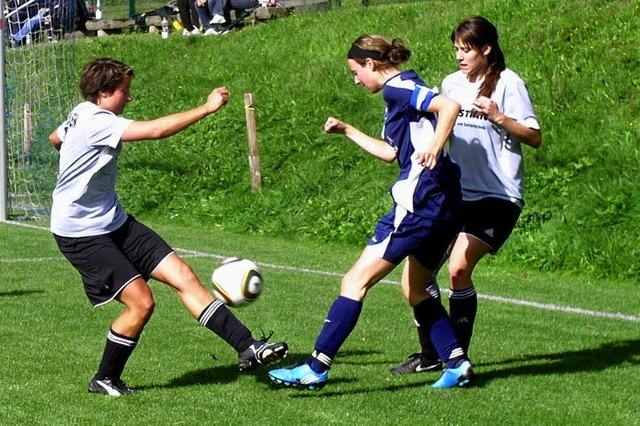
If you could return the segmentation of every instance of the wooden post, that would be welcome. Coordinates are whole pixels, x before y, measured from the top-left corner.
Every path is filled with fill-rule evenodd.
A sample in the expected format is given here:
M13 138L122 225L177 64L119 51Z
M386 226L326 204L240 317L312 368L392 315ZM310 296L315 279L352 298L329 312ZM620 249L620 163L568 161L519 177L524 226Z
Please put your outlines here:
M245 111L249 152L248 158L251 177L252 190L261 190L261 184L260 161L258 147L255 114L255 107L252 93L245 93L244 95Z

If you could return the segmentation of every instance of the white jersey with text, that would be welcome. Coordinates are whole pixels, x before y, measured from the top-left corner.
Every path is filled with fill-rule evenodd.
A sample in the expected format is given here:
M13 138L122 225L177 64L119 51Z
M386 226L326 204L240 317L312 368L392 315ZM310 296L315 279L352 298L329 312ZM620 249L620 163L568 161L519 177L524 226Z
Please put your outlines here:
M121 138L123 133L132 121L118 116L87 101L81 103L74 108L66 120L57 130L57 134L62 142L60 149L59 166L56 185L53 194L50 229L54 234L65 237L81 237L107 234L119 228L126 221L127 216L120 204L115 191L117 171L117 158L122 148Z
M494 197L512 201L522 207L524 203L524 176L522 150L520 141L506 132L503 128L491 122L484 116L474 111L473 102L477 99L481 81L470 83L465 74L459 71L446 77L442 84L442 94L460 103L461 109L452 133L449 151L453 161L460 166L462 192L464 201L473 201L488 197ZM540 129L525 83L517 74L509 69L505 69L501 74L491 98L503 114L530 128Z

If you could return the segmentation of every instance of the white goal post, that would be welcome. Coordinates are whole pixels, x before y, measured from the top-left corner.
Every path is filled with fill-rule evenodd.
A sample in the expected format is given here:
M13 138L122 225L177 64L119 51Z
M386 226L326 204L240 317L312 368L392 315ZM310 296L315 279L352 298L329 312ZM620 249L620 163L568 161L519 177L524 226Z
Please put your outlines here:
M63 121L64 116L77 101L78 97L75 87L77 76L73 35L76 25L76 14L80 0L0 0L1 17L0 22L0 121L0 220L20 219L29 220L48 220L51 201L51 192L55 184L57 164L57 154L48 141L48 135Z

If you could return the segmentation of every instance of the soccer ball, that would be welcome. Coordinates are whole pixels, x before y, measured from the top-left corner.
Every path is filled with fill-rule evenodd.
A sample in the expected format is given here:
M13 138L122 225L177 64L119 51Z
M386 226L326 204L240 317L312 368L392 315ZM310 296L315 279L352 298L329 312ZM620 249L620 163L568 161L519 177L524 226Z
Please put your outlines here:
M256 300L261 293L264 283L259 267L252 261L247 259L235 257L231 257L224 260L220 266L214 270L212 275L213 293L215 297L230 306L237 307L245 306Z

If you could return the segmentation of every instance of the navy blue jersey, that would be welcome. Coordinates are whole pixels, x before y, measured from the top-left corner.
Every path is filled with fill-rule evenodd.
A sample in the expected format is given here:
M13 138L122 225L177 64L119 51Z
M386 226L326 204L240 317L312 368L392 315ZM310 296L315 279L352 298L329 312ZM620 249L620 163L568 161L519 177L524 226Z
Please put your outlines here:
M437 93L428 88L415 72L408 70L400 73L388 80L383 87L382 92L386 104L384 127L381 137L397 151L397 161L400 168L398 178L389 191L395 203L417 216L433 219L450 219L457 216L461 204L460 185L460 171L445 153L441 154L434 169L430 170L420 165L414 155L417 149L425 150L432 141L437 121L436 115L427 111L428 106Z

